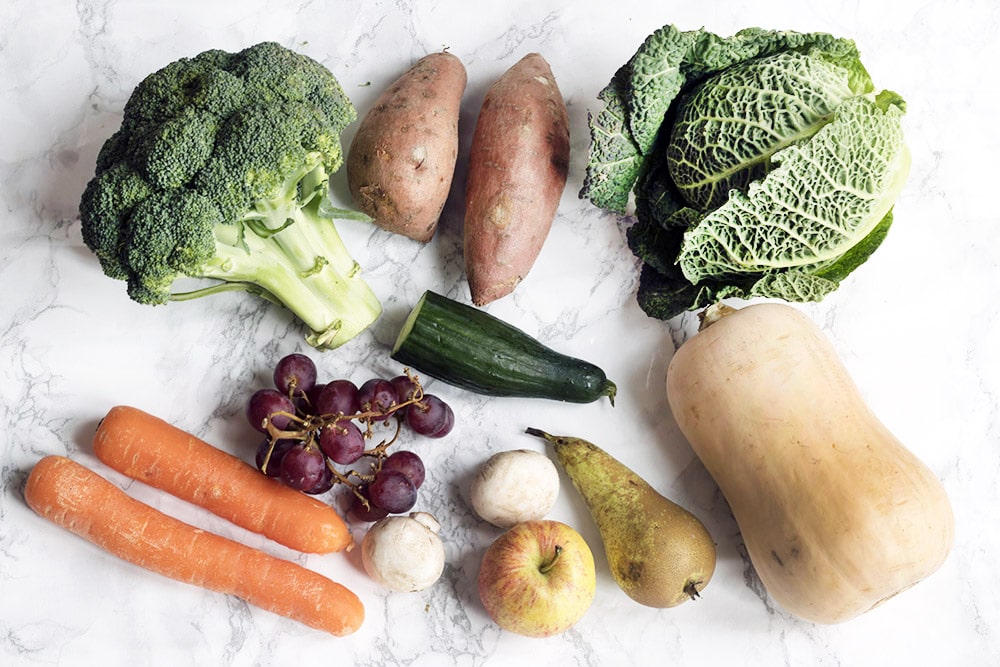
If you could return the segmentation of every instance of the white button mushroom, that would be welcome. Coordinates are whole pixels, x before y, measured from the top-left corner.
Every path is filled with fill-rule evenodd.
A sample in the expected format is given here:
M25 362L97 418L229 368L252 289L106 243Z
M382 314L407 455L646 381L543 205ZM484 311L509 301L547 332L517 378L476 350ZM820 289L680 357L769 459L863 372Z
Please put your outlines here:
M549 458L538 452L522 449L501 452L493 455L481 467L471 486L471 502L474 510L482 519L502 528L508 528L523 521L541 519L551 510L558 496L560 484L558 470Z
M372 579L389 589L401 592L413 592L427 589L441 577L445 563L445 548L439 536L440 525L433 515L423 512L415 512L407 516L389 516L373 524L362 541L361 550L363 566Z

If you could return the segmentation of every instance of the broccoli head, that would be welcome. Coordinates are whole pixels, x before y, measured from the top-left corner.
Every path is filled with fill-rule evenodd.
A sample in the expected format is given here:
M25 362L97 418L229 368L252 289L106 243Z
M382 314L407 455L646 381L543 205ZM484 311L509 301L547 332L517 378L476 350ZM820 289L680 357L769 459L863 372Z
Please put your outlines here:
M83 241L96 254L106 275L127 282L127 294L138 303L161 304L231 289L244 289L287 307L310 328L309 343L331 349L358 335L379 316L382 309L336 231L332 218L364 218L363 214L334 208L329 199L329 176L344 164L340 135L357 113L333 74L319 62L274 43L261 43L236 53L214 50L173 62L139 82L124 108L121 127L107 140L98 155L95 175L83 193L80 206ZM173 291L173 282L182 277L211 279L209 286L181 293Z

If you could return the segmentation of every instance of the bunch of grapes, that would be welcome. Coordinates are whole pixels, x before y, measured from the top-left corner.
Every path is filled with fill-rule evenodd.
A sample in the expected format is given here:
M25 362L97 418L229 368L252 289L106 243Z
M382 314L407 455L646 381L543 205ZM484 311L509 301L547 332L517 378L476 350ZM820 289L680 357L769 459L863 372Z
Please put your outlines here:
M291 487L312 495L325 493L339 483L349 486L353 493L350 512L360 519L372 521L387 515L408 512L414 505L426 472L422 460L412 451L402 450L389 454L388 449L397 440L403 423L418 434L436 439L447 435L454 427L454 413L449 405L433 394L425 394L417 378L407 371L391 379L373 378L358 386L350 380L340 379L320 384L316 365L308 356L296 353L281 358L273 370L274 388L261 389L252 394L245 407L249 423L264 435L256 451L256 464L263 474L279 479ZM370 446L379 427L391 425L396 424L391 437ZM361 463L360 468L345 468Z

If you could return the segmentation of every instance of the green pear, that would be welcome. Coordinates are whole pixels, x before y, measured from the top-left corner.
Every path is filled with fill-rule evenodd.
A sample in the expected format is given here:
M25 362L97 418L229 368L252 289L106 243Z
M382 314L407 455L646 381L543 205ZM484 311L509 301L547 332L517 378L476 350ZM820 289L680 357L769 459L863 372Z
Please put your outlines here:
M530 427L526 433L545 439L553 447L556 457L585 501L599 529L612 575L625 593L641 604L658 608L673 607L698 596L712 577L716 562L715 544L705 526L691 513L657 492L640 476L596 445L578 438L551 435Z

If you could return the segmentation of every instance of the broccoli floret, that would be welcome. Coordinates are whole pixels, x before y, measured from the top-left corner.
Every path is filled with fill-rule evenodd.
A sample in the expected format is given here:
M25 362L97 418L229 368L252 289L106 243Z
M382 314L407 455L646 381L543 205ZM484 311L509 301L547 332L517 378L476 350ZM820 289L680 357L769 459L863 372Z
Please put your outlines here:
M360 213L335 209L329 201L329 176L344 164L340 135L357 113L332 73L316 61L274 43L262 43L236 53L213 50L173 62L139 82L124 108L121 128L108 139L98 155L95 175L84 191L80 207L83 238L108 276L127 281L127 295L142 304L161 304L233 289L245 290L286 306L312 330L306 338L316 347L333 348L358 335L379 316L382 306L360 275L360 268L348 253L331 218L364 218ZM212 279L210 286L182 293L172 291L176 279L184 277Z

